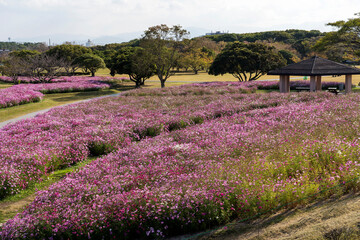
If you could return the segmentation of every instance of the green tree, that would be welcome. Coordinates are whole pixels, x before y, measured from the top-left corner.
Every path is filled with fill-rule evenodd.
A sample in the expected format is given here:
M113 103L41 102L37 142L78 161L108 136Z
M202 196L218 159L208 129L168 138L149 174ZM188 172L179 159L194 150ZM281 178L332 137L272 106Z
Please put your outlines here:
M137 47L136 48L132 47L126 47L121 49L112 57L110 61L108 61L107 66L111 70L111 75L120 74L128 74L131 81L135 82L136 88L138 88L142 85L144 85L145 80L146 80L155 74L154 70L154 66L150 59L147 52L143 48Z
M92 53L91 49L88 48L83 46L77 45L65 44L64 44L53 47L46 52L47 55L58 58L59 59L65 60L68 64L64 68L66 72L74 74L76 70L80 67L76 64L75 60L81 56L85 54L90 54Z
M333 31L325 34L314 46L314 48L316 51L325 53L326 55L334 60L339 60L339 54L334 54L336 48L338 52L341 52L342 60L360 60L360 13L357 13L355 18L351 18L346 21L339 21L332 23L328 23L327 25L337 28L337 31Z
M41 53L35 50L15 50L17 51L13 51L9 53L9 56L16 57L20 58L24 60L27 60L35 56L40 54Z
M286 61L279 53L275 52L273 47L269 47L266 45L258 43L248 43L248 44L237 42L228 45L219 55L217 55L209 70L209 74L216 75L230 73L240 81L255 80L269 71L273 69L281 67L285 65Z
M11 78L11 79L14 84L18 84L19 83L18 78L21 76L27 75L29 71L29 62L20 57L16 56L7 56L3 61L0 69L2 74L7 76Z
M92 76L94 77L97 70L101 68L105 68L106 66L104 60L100 57L96 55L87 53L88 54L84 54L74 60L74 63L79 66L83 68L86 71L90 71Z
M193 73L198 74L198 71L204 69L208 69L208 68L213 60L215 55L214 51L206 47L206 43L209 41L213 42L212 41L208 39L204 40L203 38L194 38L196 39L189 40L185 39L183 42L183 49L182 49L180 62L182 67L186 68L186 69L190 68L195 72Z
M182 45L181 41L184 37L188 35L188 32L178 25L171 27L163 24L161 25L154 26L145 31L144 36L141 40L140 45L147 53L151 59L155 67L155 73L159 79L161 83L161 88L165 87L165 83L168 78L173 74L171 71L176 65L177 61L180 56L179 51Z
M296 56L291 52L287 50L279 50L279 52L286 61L286 64L291 64L295 63Z

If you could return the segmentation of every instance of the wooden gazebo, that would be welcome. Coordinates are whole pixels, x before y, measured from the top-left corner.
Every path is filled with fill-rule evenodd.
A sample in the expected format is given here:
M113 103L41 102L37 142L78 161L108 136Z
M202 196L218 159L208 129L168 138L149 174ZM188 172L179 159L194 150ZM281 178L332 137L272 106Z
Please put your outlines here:
M310 76L310 91L313 92L321 90L321 76L341 75L345 75L345 92L347 93L351 92L352 80L352 75L360 74L360 69L354 68L349 66L325 59L320 57L315 56L311 58L297 63L291 64L282 68L274 70L268 72L268 75L280 75L280 92L285 93L290 92L290 76Z

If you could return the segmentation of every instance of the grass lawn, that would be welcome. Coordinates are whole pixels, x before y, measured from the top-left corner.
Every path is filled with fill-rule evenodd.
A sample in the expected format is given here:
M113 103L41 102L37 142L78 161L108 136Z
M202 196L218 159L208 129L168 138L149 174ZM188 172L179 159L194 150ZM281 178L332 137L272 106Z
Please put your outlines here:
M3 89L6 88L10 87L14 84L5 83L0 81L0 89Z
M201 82L224 81L237 81L237 79L230 74L221 75L217 76L210 75L203 71L196 75L191 72L183 72L177 73L169 78L164 85L168 87L170 83L174 85L179 85L183 84L187 82ZM328 81L345 82L345 76L334 77L330 76L323 76L321 81ZM154 87L160 87L160 83L157 76L153 76L146 82ZM263 75L257 80L279 80L279 76L275 75ZM110 73L109 69L100 69L96 75L101 76L110 76L109 72ZM353 75L353 85L358 85L360 82L360 75ZM291 80L303 80L304 78L300 76L291 76ZM116 77L129 77L126 75L116 75ZM308 82L310 79L308 76L307 78Z

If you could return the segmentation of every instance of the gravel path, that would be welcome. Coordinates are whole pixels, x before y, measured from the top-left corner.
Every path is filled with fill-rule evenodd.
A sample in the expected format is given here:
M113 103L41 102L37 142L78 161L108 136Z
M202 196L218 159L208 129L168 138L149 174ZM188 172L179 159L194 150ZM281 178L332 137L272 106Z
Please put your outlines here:
M25 119L31 118L36 116L36 115L44 113L48 111L53 108L47 108L49 109L45 109L27 114L19 117L15 118L2 122L0 122L0 129L7 125L8 124L12 123ZM115 94L107 95L93 98L82 100L66 104L59 106L65 106L78 103L90 101L95 99L99 99L101 98L117 96L121 95L121 93L117 93Z

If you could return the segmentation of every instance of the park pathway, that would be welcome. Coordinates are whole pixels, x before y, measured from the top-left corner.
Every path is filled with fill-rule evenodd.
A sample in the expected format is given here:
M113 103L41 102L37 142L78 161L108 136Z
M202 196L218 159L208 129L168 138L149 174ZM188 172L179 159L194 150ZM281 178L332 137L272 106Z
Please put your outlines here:
M30 118L34 117L39 114L41 114L47 112L53 108L47 108L49 109L45 109L27 114L16 118L10 119L6 121L2 122L0 122L0 129L7 125L8 124L16 122L21 120ZM55 107L61 107L69 105L74 104L91 101L91 100L103 98L109 97L120 96L121 94L122 93L118 93L114 94L108 95L92 98L86 99L70 103L58 106Z

